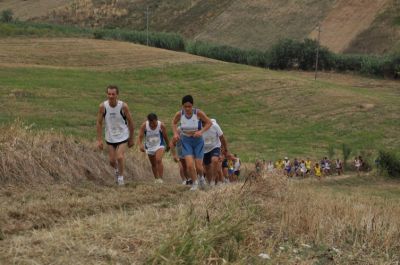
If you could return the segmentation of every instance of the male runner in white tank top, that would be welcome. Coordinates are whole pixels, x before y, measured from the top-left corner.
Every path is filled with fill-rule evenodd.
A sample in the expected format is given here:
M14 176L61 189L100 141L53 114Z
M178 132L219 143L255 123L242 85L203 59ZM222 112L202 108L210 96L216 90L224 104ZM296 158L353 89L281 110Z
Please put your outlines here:
M162 176L163 178L163 167L162 160L164 153L164 149L169 150L169 141L166 128L164 124L158 120L157 114L151 113L147 116L147 120L142 124L139 133L138 140L138 144L140 147L140 151L146 152L150 161L152 168L153 174L155 178L155 183L163 183Z
M106 91L108 99L100 104L97 116L96 128L97 130L97 147L101 150L103 150L103 140L102 136L103 120L105 123L105 139L108 146L109 160L110 164L114 169L117 183L120 185L124 185L124 176L123 178L125 160L124 155L126 147L130 148L133 146L134 132L134 124L127 104L119 100L118 99L119 91L118 87L114 85L108 86Z

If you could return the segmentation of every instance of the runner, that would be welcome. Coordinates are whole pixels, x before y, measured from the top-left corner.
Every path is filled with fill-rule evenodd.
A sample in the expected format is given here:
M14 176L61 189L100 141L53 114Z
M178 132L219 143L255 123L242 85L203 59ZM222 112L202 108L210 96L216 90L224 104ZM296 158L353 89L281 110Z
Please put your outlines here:
M299 174L299 170L300 164L298 160L296 159L298 158L294 158L293 167L294 165L294 171L296 178Z
M311 167L312 163L310 159L308 157L307 160L305 162L306 170L307 168L306 174L311 175Z
M142 124L139 131L138 144L140 148L140 151L147 153L149 160L151 164L153 174L155 178L155 183L163 183L163 166L162 159L164 154L164 150L167 151L169 150L169 141L166 128L164 124L160 121L155 113L151 113L147 115L147 120ZM146 141L143 144L143 138Z
M215 119L211 119L212 125L208 130L203 133L204 145L204 155L203 162L205 169L207 180L210 185L215 185L219 182L223 180L218 178L219 163L219 159L221 152L221 148L223 151L225 156L229 157L228 149L226 140L223 134L223 132L218 124Z
M315 176L319 179L317 180L321 180L321 174L322 176L321 171L321 169L318 163L316 163L314 169Z
M326 156L324 159L325 166L324 167L324 174L325 176L329 176L331 174L330 167L330 161Z
M237 154L234 154L235 159L234 162L234 174L236 179L238 179L240 175L241 162L239 156L238 158Z
M274 166L272 161L271 160L268 162L267 171L267 172L271 174L274 173Z
M336 162L336 170L339 177L343 172L343 168L341 160L338 158L337 157L335 164Z
M103 135L102 131L103 125L103 120L105 123L105 140L108 146L109 161L110 165L114 168L116 181L120 185L124 185L124 179L125 149L133 146L134 142L134 124L127 104L122 101L118 100L119 92L118 86L111 85L106 88L107 100L101 103L98 110L96 126L97 132L97 147L101 150L103 150Z
M292 176L291 173L291 166L292 168L290 160L289 161L288 157L285 157L284 160L284 173L287 177L291 177Z
M304 160L301 160L300 165L300 170L301 176L303 179L306 175L307 171L306 164Z
M192 181L189 177L187 173L186 165L185 160L182 154L182 145L180 140L178 140L175 144L174 141L171 141L171 146L170 144L172 154L175 162L177 162L179 166L180 176L182 180L182 184L185 185L191 185ZM181 134L180 127L178 127L178 133Z
M203 111L193 108L193 98L191 95L187 95L182 98L182 109L175 114L172 123L173 132L174 134L173 141L177 142L180 138L182 142L182 153L185 159L188 174L193 182L191 189L193 191L198 189L198 183L197 179L199 176L200 185L204 188L205 182L203 168L202 164L204 155L204 141L201 135L213 125L210 120ZM177 128L179 121L182 133L182 136L179 135ZM202 128L202 122L204 122L204 126Z
M360 157L356 157L355 156L354 165L356 169L358 177L360 174L360 172L362 164L361 159L358 158Z
M228 159L225 157L227 156L221 155L222 165L221 164L222 168L222 171L225 183L229 183L230 182L228 168Z

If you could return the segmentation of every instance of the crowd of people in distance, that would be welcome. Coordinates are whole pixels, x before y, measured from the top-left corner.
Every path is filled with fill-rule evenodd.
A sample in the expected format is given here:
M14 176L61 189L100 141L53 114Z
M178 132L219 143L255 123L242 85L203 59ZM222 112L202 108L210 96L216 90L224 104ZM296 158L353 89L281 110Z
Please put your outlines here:
M292 162L288 157L284 157L284 159L279 159L274 162L270 159L269 161L257 159L255 163L255 171L258 173L280 173L288 177L299 177L303 178L311 176L315 176L316 178L320 179L324 176L328 176L336 174L339 176L343 174L344 170L344 166L342 161L338 157L336 160L332 161L326 157L324 157L319 161L314 162L309 159L311 158L301 159L294 158ZM353 166L359 176L362 169L364 163L361 156L354 157Z

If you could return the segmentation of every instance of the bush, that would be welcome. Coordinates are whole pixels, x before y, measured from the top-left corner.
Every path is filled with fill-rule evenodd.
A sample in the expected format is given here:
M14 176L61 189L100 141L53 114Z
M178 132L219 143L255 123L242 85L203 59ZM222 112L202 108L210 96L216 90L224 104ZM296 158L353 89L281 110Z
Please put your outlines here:
M0 22L8 23L13 21L13 15L14 15L12 10L10 9L6 9L1 12L0 18Z
M398 157L393 153L381 150L377 159L377 164L380 170L386 172L388 176L396 178L400 178L400 161Z
M340 71L360 71L361 67L361 63L362 57L361 55L338 54L337 54L333 56L334 62L334 66L335 70Z
M269 53L270 57L269 67L273 69L289 69L297 67L299 63L299 59L301 52L301 44L297 41L289 39L285 39L272 46Z
M148 39L148 45L154 47L166 49L171 50L180 51L184 50L185 46L184 42L183 37L178 34L173 33L157 32L149 32L147 36L147 31L135 31L119 29L103 29L94 31L94 38L99 39L109 39L125 41L146 45Z
M348 160L350 156L352 151L350 147L347 144L343 143L342 146L343 161L345 169L347 166L347 160Z

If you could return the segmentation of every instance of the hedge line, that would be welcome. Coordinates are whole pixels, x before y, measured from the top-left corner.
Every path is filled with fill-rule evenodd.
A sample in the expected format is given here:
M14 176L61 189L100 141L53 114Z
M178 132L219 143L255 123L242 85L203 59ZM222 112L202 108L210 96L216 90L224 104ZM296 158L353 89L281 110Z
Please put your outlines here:
M13 22L0 23L0 37L9 36L27 35L48 36L93 36L97 39L112 39L132 42L155 47L178 51L185 51L189 53L224 61L274 69L288 69L315 70L315 60L318 43L314 40L306 39L302 41L287 39L281 40L266 51L240 49L225 45L217 45L199 41L192 41L186 42L181 35L174 33L156 32L136 31L121 29L100 29L96 30L86 29L65 25L59 25L40 23L11 21ZM347 71L351 71L366 75L391 78L400 78L400 53L394 53L382 56L370 55L335 54L325 47L319 47L319 55L318 68L321 70L342 72Z

